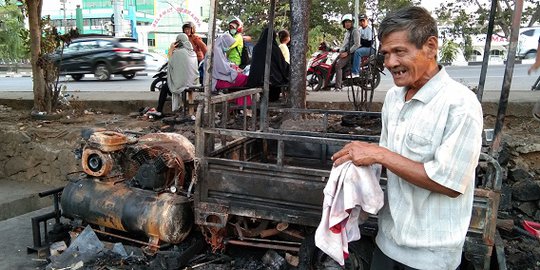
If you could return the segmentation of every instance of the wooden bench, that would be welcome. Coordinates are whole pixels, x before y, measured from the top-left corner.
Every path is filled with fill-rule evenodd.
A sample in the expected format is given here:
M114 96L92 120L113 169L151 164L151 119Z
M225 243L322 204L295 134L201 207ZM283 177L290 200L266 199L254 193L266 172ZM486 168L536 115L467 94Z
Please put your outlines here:
M195 106L193 93L196 92L204 92L204 88L201 84L197 86L193 86L189 88L188 88L182 92L182 99L184 115L187 111L190 115L194 115L194 106Z

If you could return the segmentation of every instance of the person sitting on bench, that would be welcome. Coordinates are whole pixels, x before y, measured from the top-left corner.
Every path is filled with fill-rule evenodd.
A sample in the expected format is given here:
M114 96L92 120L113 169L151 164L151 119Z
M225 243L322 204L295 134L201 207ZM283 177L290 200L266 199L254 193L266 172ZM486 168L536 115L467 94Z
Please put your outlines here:
M198 85L198 81L199 77L197 56L187 35L183 33L179 33L176 39L174 51L171 54L168 65L167 84L164 84L161 90L158 103L157 111L162 115L165 102L168 95L172 95L172 110L173 112L177 110L181 107L182 99L182 92L191 87Z
M222 35L217 37L213 48L214 54L213 58L212 81L212 87L213 91L217 91L223 89L237 88L246 86L248 78L248 76L242 73L242 70L236 65L228 61L226 53L229 48L235 41L233 37L227 34ZM243 98L238 98L236 103L239 105L243 105ZM251 98L247 97L247 105L251 105Z

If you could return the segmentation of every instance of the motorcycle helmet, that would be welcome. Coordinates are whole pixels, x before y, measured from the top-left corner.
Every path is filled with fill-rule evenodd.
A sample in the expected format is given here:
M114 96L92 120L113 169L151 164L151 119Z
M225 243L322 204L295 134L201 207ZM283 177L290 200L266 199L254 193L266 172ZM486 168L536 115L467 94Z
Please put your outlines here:
M189 21L185 23L182 26L182 31L187 28L190 28L191 30L191 34L195 34L196 30L195 32L195 24L192 22Z
M327 42L326 41L322 41L324 42L321 42L318 48L318 50L323 51L327 51L329 48L329 46Z
M243 24L241 20L237 17L234 17L229 20L228 25L230 25L232 23L236 24L237 25L239 26L236 29L238 33L242 33L243 31Z
M344 14L342 17L341 21L343 28L344 26L345 21L351 21L354 25L354 21L353 16L352 14Z

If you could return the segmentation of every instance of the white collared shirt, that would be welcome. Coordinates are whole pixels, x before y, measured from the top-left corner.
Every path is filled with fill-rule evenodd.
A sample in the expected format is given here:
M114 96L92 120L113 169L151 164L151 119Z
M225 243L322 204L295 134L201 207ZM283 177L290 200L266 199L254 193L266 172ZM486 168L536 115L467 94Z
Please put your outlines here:
M481 148L481 134L483 126L483 118L481 106L473 92L463 85L450 78L443 67L439 72L424 85L409 101L405 102L406 88L395 87L388 91L383 107L382 114L383 124L380 145L412 160L423 163L427 174L433 181L462 194L453 198L418 187L388 171L388 182L385 206L379 213L379 233L376 240L379 247L387 255L395 260L417 269L456 269L461 259L461 251L470 221L473 200L475 172Z

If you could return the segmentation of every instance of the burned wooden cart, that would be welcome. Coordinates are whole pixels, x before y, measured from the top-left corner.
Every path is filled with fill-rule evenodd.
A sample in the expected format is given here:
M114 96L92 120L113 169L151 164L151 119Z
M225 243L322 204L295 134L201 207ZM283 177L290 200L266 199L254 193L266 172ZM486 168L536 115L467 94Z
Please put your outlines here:
M352 140L378 142L378 136L357 134L342 134L329 131L331 120L344 116L368 119L378 118L379 112L365 112L317 110L267 109L274 118L291 112L298 113L317 119L319 131L306 131L278 128L261 129L261 117L254 114L253 119L245 116L230 119L232 107L229 102L239 97L251 96L254 101L262 89L250 89L234 93L212 97L208 101L209 107L199 106L197 119L212 119L205 124L202 120L196 123L197 142L196 147L197 173L194 203L196 224L200 225L206 233L207 239L215 249L223 248L224 244L233 244L298 251L303 238L307 237L320 222L323 198L322 191L328 179L332 164L331 155ZM475 193L473 215L467 236L464 255L478 269L489 269L494 248L497 216L501 184L501 169L497 162L488 155L482 153ZM377 231L376 216L362 226L362 232L369 236ZM369 254L359 254L359 258L366 259L364 266L369 262ZM277 240L269 236L277 234L288 236ZM281 228L291 229L295 234L291 241L290 233ZM259 111L255 102L251 109L255 112ZM384 187L386 179L382 179L380 184Z

